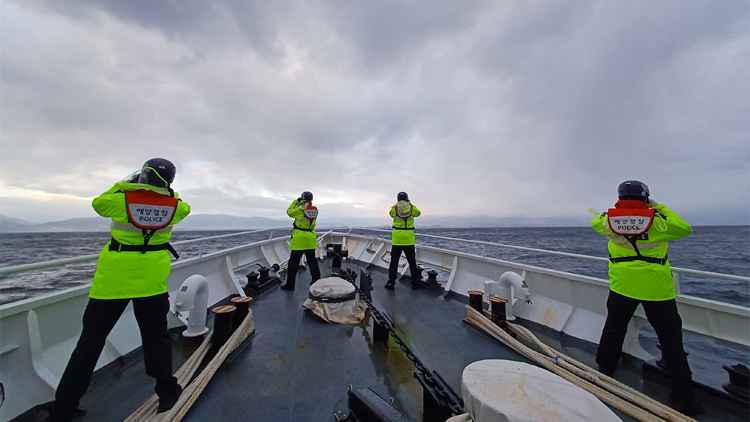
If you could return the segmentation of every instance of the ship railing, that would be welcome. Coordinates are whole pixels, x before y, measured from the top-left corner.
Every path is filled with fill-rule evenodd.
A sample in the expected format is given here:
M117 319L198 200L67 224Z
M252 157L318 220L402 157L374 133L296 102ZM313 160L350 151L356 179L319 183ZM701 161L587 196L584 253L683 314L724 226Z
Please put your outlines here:
M600 257L542 249L503 244L499 243L476 240L455 238L419 233L415 233L417 236L442 240L451 241L512 249L532 252L553 255L603 262L608 262L609 258ZM676 267L671 267L676 290L679 289L679 274L689 274L704 277L743 282L750 283L750 277L741 276ZM349 232L354 229L387 233L391 233L391 230L362 227L352 227ZM681 293L677 290L677 294Z
M417 236L442 240L519 250L603 262L608 262L607 258L535 248L526 247L469 239L454 238L420 233L416 233ZM92 261L98 259L99 253L80 256L0 268L0 276L47 268ZM199 244L198 257L202 257L204 253L204 245L210 241L265 232L269 232L269 239L272 239L275 231L289 231L287 227L273 228L253 230L172 242L175 245ZM750 277L741 276L683 268L672 267L676 289L679 287L679 274L689 274L704 277L750 283ZM348 230L347 234L354 230L361 230L387 233L391 233L391 230L363 227L353 227ZM333 233L329 231L324 234L318 236L318 244L327 235Z
M36 270L67 265L93 261L98 259L99 253L68 258L64 258L41 262L4 267L0 267L0 276L15 274ZM207 242L222 239L266 232L270 232L269 239L272 239L276 230L288 231L288 228L269 228L213 236L170 242L173 245L185 245L199 243L198 258L202 257L205 252L204 247Z

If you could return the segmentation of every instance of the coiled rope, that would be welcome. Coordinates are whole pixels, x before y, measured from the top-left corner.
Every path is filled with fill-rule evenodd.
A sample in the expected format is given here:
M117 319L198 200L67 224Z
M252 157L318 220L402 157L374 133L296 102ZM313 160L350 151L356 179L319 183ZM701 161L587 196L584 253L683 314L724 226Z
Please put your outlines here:
M527 329L521 326L509 323L507 324L517 335L538 347L542 352L536 351L517 340L494 323L486 316L467 305L468 321L482 329L495 338L525 357L594 395L605 403L640 421L649 422L669 421L674 422L695 422L695 420L635 390L620 382L597 371L578 361L556 351L542 342Z

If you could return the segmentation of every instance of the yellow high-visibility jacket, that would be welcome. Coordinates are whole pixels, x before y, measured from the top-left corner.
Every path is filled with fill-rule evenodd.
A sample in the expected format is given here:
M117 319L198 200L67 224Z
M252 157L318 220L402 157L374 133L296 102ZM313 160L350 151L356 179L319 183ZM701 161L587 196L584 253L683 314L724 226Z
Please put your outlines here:
M609 262L608 272L612 291L627 297L640 300L659 301L674 299L676 295L673 283L670 264L668 260L663 264L635 260L628 262ZM688 223L662 203L653 208L656 210L653 223L647 232L647 240L636 240L636 245L642 256L662 259L667 258L668 240L677 239L684 237L691 233L692 229ZM624 236L615 234L609 226L606 212L591 221L592 228L598 232L609 237L608 250L611 258L638 256L633 246Z
M171 270L170 252L166 250L151 251L143 253L138 251L109 251L110 241L101 249L89 297L97 299L121 299L153 296L167 292L167 279ZM163 194L162 190L148 185L120 182L92 201L93 208L100 216L111 218L113 223L110 231L112 238L124 245L144 245L144 237L140 229L129 223L124 191L141 189L152 190ZM167 243L171 237L171 227L186 217L190 212L190 205L179 200L172 221L168 227L154 233L149 242L150 246ZM179 199L179 195L175 191L174 196Z
M294 218L294 228L290 243L290 250L308 250L317 248L317 237L314 231L316 224L316 220L307 218L304 211L308 206L307 201L300 205L300 201L294 200L287 209L287 213L289 217Z
M391 207L389 213L390 217L393 218L392 245L399 246L415 245L414 218L420 216L421 212L417 207L405 200L403 200ZM408 216L403 217L399 216L398 211L399 205L404 209L410 208L410 212Z

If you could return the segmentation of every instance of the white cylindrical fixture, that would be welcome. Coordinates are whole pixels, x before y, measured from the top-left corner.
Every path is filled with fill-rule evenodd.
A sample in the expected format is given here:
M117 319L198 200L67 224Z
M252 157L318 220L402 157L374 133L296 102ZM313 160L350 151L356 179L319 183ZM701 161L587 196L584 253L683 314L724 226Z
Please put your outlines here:
M209 330L206 326L207 305L208 297L208 284L204 276L195 274L189 277L182 283L175 299L174 312L177 313L184 311L189 311L187 322L187 329L181 334L185 337L197 337L206 334Z

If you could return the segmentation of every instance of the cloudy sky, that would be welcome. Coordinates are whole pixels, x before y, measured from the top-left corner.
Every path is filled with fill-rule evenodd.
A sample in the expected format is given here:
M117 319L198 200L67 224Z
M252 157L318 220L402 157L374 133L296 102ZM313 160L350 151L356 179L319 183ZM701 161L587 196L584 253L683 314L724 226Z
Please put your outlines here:
M426 214L588 218L588 208L603 210L614 203L619 182L637 178L649 184L653 198L701 224L750 224L750 2L744 0L708 1L435 1L281 0L267 1L45 0L32 1L0 0L0 214L36 222L95 216L90 200L152 157L165 157L178 166L174 187L196 212L283 218L289 202L305 190L313 191L322 216L383 217L401 190Z

